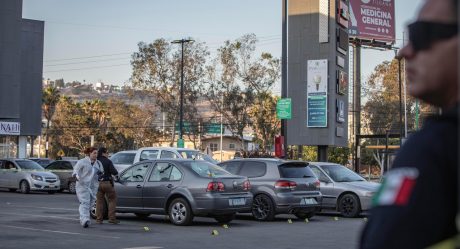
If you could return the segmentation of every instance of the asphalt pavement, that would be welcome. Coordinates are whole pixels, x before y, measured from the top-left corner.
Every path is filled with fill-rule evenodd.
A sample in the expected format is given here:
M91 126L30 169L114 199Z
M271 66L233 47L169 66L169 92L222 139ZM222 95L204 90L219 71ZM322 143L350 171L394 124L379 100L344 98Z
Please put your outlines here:
M145 219L140 219L131 214L117 214L121 224L115 225L106 223L99 225L94 223L88 228L81 228L78 219L78 201L75 195L64 193L52 195L45 193L34 193L28 194L12 193L0 189L0 248L4 249L15 248L85 248L136 249L163 248L167 249L198 248L237 248L242 249L249 248L254 249L261 248L265 249L316 248L356 248L360 232L366 221L363 217L350 219L341 217L336 214L324 214L313 217L307 222L298 219L292 215L278 215L275 221L269 222L255 222L250 215L240 215L226 227L219 225L213 218L195 218L193 226L181 227L172 225L165 216L155 215ZM213 231L218 233L213 236Z

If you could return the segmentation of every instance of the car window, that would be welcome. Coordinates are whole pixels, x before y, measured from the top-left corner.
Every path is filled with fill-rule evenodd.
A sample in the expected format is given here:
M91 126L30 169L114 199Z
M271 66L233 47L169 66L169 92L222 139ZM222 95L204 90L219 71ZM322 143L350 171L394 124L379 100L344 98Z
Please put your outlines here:
M182 165L189 167L200 176L205 177L211 177L222 176L231 175L230 173L218 166L205 161L193 161L189 162L182 162Z
M161 153L160 159L161 158L178 158L178 156L173 152L165 150L164 149Z
M59 169L59 162L54 162L50 164L45 168L48 170L55 170Z
M150 164L148 163L141 163L143 164L138 164L130 168L126 171L124 172L120 178L121 181L128 182L143 182L147 172L148 168Z
M225 163L219 164L222 168L229 172L233 174L238 174L240 167L241 163L239 162L227 162Z
M318 167L314 166L309 165L311 166L309 166L310 168L318 178L321 182L330 182L330 181L327 177Z
M308 164L294 163L285 163L278 166L281 178L303 178L316 177L315 175L307 165Z
M150 175L149 181L153 182L164 181L176 181L181 179L182 178L182 174L173 164L165 162L158 162L152 172L151 177Z
M61 169L66 170L73 170L73 167L71 163L67 161L63 161L65 162L61 162Z
M353 171L341 165L321 165L322 169L336 182L349 182L360 181L364 181L366 180Z
M116 153L110 157L110 160L115 164L129 164L129 165L133 164L134 160L136 154L134 153Z
M198 153L197 151L191 150L178 150L178 152L181 156L182 158L189 159L197 159Z
M238 174L243 176L247 176L248 178L259 177L265 175L266 171L266 164L262 162L257 162L247 161L246 163L245 161L241 169Z
M159 151L157 150L145 150L141 152L140 157L140 161L147 160L149 160L156 159L158 156Z
M42 171L45 169L37 163L33 161L27 160L18 160L16 161L20 168L25 170L29 170Z

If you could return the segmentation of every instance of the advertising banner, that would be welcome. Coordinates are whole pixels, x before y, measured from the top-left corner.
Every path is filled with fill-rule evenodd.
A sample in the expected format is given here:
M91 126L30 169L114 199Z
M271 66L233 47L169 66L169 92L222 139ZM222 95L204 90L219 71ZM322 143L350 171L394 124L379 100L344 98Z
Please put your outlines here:
M350 36L361 39L381 41L389 43L394 43L395 39L395 8L394 10L395 0L350 0L350 9L349 32Z
M307 127L327 127L327 101L328 79L328 60L308 60L307 79Z

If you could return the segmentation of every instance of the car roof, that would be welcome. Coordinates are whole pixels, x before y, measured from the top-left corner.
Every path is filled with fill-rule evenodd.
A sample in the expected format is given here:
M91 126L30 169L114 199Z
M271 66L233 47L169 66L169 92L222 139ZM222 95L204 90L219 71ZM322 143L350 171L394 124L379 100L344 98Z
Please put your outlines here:
M291 160L287 160L276 158L238 158L236 159L228 160L221 163L237 161L251 161L274 162L284 163L293 162L304 162L302 161ZM306 163L305 161L304 163Z
M153 149L162 150L174 150L178 151L176 150L187 151L195 151L199 152L199 150L193 149L184 148L170 147L141 147L143 148L139 148L139 150Z
M330 165L337 166L341 166L346 167L343 165L331 162L309 162L309 164L319 166Z
M119 153L135 153L138 151L136 150L127 150L123 151L119 151L112 154L113 155Z
M202 162L207 162L207 161L200 159L193 159L175 158L157 158L159 159L145 160L141 161L136 163L136 164L148 162L166 161L177 162L181 163L182 162L193 162L197 161ZM211 162L210 164L212 164Z

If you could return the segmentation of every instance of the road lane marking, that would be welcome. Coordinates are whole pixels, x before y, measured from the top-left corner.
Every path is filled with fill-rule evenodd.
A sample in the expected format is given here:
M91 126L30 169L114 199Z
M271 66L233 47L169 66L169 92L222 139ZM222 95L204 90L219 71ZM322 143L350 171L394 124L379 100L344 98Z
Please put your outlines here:
M71 232L59 231L51 230L39 229L24 227L15 226L5 225L1 225L0 223L0 226L4 227L20 229L27 230L44 232L57 233L62 234L77 235L94 237L109 238L116 239L120 239L120 237L108 236L99 235L89 234L79 233Z
M164 247L158 247L152 246L154 247L138 247L124 248L122 249L161 249Z
M7 205L12 207L27 208L42 209L57 210L74 211L78 210L78 207L74 208L75 209L63 208L59 208L43 207L29 206L17 205L13 205L9 204Z
M33 214L17 213L10 213L0 212L0 214L8 215L27 216L39 217L52 218L60 219L75 220L79 220L79 218L69 218L61 216L56 216L40 215Z

